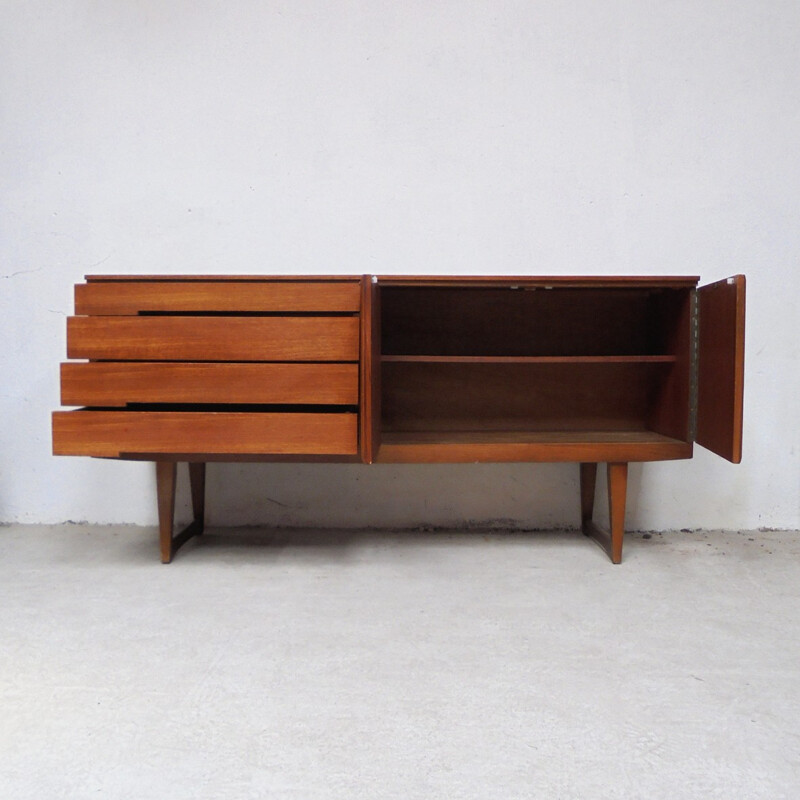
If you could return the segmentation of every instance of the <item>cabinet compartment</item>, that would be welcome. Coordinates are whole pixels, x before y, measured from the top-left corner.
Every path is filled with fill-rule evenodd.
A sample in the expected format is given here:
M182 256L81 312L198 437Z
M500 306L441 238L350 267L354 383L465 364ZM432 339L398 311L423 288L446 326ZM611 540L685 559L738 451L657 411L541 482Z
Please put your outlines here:
M565 445L564 454L590 460L591 444L602 446L603 461L615 455L637 461L637 454L669 458L691 455L690 402L692 291L684 287L615 287L545 288L541 286L386 286L381 286L381 460L533 460L554 457L554 447Z
M646 430L652 401L667 365L630 363L469 363L389 363L383 365L382 421L384 431L465 431Z
M680 318L679 309L689 295L686 290L643 288L587 288L497 287L441 287L383 286L381 292L382 356L418 355L508 357L626 356L675 354L675 328Z

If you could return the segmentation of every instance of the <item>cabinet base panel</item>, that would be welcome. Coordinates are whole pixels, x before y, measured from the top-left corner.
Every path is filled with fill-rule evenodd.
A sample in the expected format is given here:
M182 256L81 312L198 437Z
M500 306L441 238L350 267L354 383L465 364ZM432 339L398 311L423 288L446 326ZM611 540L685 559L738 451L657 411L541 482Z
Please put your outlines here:
M384 432L375 461L387 463L466 463L489 462L628 462L685 459L692 457L693 444L649 431L624 431L603 432L572 431L568 432L494 431L446 431Z

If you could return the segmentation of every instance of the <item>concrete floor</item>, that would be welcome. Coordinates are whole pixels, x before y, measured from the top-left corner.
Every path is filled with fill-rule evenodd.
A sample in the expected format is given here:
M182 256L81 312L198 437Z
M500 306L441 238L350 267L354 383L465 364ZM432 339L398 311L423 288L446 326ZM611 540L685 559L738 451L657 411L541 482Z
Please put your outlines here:
M797 532L628 534L623 565L614 568L597 546L575 533L490 534L210 531L202 542L185 546L170 567L159 564L153 528L60 525L0 527L0 798L34 798L192 798L348 798L503 798L795 798L800 796L800 536Z

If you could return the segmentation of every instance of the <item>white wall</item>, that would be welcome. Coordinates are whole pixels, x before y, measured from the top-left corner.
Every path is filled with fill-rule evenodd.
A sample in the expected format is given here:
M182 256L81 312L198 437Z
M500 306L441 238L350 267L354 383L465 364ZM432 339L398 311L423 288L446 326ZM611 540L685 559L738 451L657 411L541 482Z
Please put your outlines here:
M149 465L50 456L49 412L58 405L57 363L64 358L64 316L71 311L72 285L89 272L303 273L700 274L705 281L744 271L749 278L744 463L736 468L700 449L693 461L632 467L630 527L800 527L798 270L800 266L800 4L791 2L741 0L472 2L126 0L122 2L8 0L0 4L0 366L0 521L46 522L67 520L155 522L154 477ZM576 468L570 465L350 466L213 465L210 476L211 522L358 525L513 521L524 526L573 525L577 518Z

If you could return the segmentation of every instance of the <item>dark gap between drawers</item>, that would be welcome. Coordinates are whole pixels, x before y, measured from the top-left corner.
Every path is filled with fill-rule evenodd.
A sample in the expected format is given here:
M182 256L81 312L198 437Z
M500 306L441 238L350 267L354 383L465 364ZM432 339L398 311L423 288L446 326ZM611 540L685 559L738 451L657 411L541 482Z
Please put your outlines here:
M359 311L237 311L216 311L204 310L200 311L158 310L138 311L138 316L173 317L358 317Z
M162 411L191 413L196 412L285 413L303 413L326 414L358 413L358 405L306 404L264 404L184 403L129 403L124 407L110 407L98 406L86 407L82 410L101 411Z

